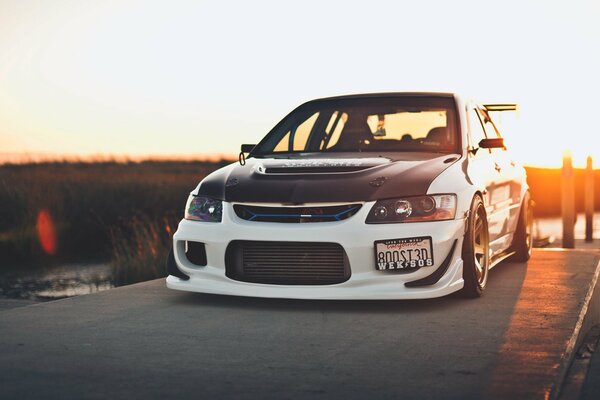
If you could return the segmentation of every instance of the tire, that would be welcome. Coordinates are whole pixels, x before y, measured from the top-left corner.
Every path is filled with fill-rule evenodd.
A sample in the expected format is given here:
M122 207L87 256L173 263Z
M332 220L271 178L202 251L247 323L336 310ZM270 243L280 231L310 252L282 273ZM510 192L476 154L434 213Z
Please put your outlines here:
M480 297L483 293L487 283L490 261L488 222L484 204L481 197L478 195L473 199L470 211L467 231L465 235L462 250L464 287L462 290L462 296L470 298L475 298Z
M529 192L527 192L524 197L520 210L518 224L514 235L512 248L515 252L512 258L513 261L520 262L527 262L531 256L533 241L533 209Z
M174 251L173 248L171 248L166 260L166 269L167 275L171 275L179 278L183 280L189 280L189 276L182 272L177 266L174 255Z

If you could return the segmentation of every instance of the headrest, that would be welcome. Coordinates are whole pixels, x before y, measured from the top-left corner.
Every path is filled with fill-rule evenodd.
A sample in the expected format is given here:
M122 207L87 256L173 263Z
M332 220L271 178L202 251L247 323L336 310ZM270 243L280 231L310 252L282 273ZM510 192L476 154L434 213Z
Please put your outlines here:
M436 142L440 144L445 144L449 141L447 135L448 131L446 127L437 127L432 129L428 132L428 133L425 140L427 142Z

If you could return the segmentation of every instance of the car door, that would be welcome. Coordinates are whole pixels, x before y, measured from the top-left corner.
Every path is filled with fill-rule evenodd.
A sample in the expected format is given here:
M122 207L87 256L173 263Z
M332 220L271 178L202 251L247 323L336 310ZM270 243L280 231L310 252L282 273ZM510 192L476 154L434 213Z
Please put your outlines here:
M505 212L507 208L506 199L506 186L508 182L502 172L502 168L495 153L487 149L479 148L479 143L482 139L487 137L484 119L479 108L475 106L469 106L467 112L468 112L469 134L469 175L477 182L485 187L482 194L488 220L488 227L490 239L490 247L492 255L497 254L502 251L504 243L502 239L505 231L505 223L507 216Z
M519 203L521 187L521 183L517 176L516 166L505 147L505 148L490 149L489 151L494 168L497 173L494 184L488 189L490 198L490 204L494 207L490 210L493 215L494 225L494 233L490 232L491 244L493 254L497 254L505 250L510 246L511 237L512 232L516 229L516 221L518 217ZM486 110L478 107L477 112L487 137L490 138L502 138L501 133Z
M503 187L503 192L496 195L501 196L501 208L504 210L505 221L501 236L512 235L505 238L506 244L506 249L510 244L510 240L518 222L520 207L522 186L523 184L523 175L522 168L516 164L510 154L510 150L506 148L492 149L491 153L493 157L495 165L497 165L506 183ZM493 137L502 138L501 133L488 112L484 114L488 117L484 122L484 128L488 137Z

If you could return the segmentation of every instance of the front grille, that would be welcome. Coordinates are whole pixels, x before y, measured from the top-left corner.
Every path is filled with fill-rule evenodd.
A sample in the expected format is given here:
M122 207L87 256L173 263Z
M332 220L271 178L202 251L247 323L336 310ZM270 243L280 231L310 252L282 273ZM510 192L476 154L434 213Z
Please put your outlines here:
M240 281L256 283L288 285L323 285L340 283L346 281L350 278L350 269L348 259L341 245L334 243L308 242L237 241L229 243L226 254L226 274L229 278Z
M251 206L239 204L234 204L234 210L236 215L244 220L262 222L299 223L342 221L356 214L361 208L362 204L353 204L330 206L323 206L313 207L309 206L299 207L276 207Z

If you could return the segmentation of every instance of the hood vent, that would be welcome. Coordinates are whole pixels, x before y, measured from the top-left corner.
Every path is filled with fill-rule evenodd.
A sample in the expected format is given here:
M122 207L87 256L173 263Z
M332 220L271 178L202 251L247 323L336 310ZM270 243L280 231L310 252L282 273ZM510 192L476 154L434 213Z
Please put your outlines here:
M264 170L266 174L314 174L337 173L341 173L354 172L364 170L369 168L372 166L361 165L359 166L329 166L317 167L319 166L311 167L304 166L296 167L268 167Z
M315 159L278 161L268 160L257 163L254 167L255 172L261 174L280 174L284 175L299 174L320 174L345 173L361 171L391 163L388 158L378 158L354 159Z

